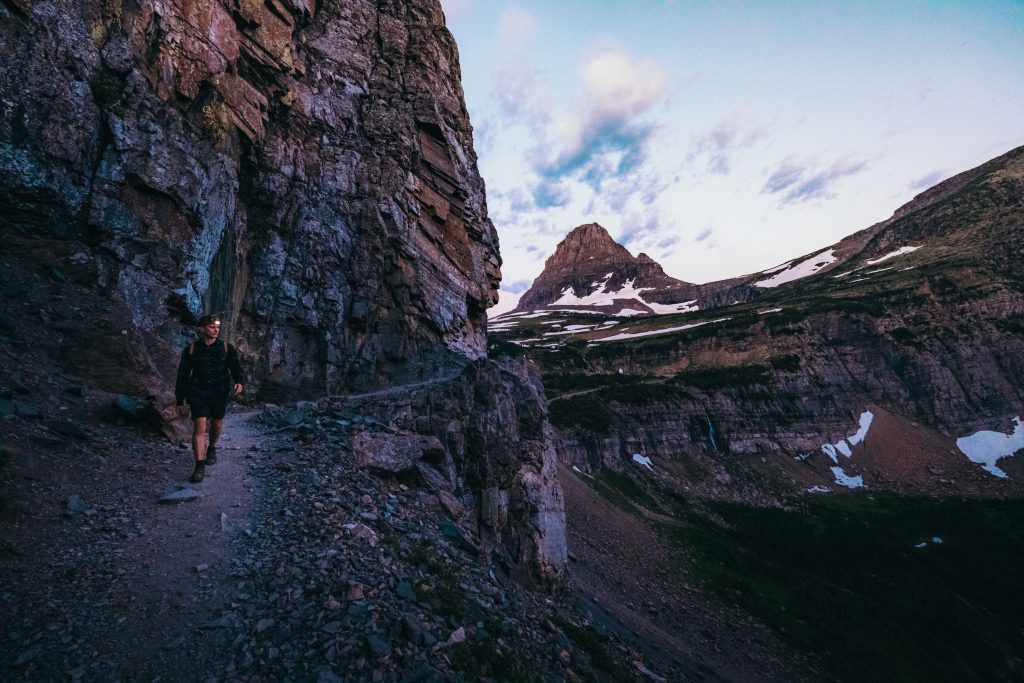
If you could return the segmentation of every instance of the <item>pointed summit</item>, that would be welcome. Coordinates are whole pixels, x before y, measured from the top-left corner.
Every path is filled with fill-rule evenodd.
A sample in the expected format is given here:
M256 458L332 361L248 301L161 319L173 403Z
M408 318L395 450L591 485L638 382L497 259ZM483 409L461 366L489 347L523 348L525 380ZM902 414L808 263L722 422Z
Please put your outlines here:
M579 226L572 230L558 245L554 253L545 263L545 270L563 268L568 265L574 264L582 260L597 260L628 261L633 259L627 249L614 241L606 229L597 223L587 223Z
M645 254L635 257L624 247L616 242L602 226L595 222L577 226L558 245L553 255L546 260L544 271L522 297L516 310L523 311L551 306L611 311L628 310L635 314L691 310L692 301L676 297L680 289L691 290L694 286L666 275L660 265ZM673 303L664 304L666 293L671 290Z

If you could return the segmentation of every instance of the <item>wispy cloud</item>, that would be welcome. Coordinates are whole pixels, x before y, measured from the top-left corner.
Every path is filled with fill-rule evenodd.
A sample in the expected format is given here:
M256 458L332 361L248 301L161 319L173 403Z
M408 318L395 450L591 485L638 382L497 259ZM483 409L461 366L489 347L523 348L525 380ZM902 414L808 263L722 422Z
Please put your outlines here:
M517 49L532 38L538 31L539 23L533 15L519 7L511 7L505 11L499 20L498 27L498 34L503 43L510 47Z
M477 4L477 0L441 0L442 8L447 20L452 20L461 17L469 12Z
M654 62L637 60L619 48L596 55L585 64L582 73L585 95L581 115L564 120L552 136L558 141L555 154L547 147L538 147L534 159L534 169L544 178L555 178L574 175L598 191L607 178L630 173L643 163L646 153L645 146L654 129L654 125L640 118L665 95L668 80L665 70Z
M527 125L534 129L547 126L550 119L550 106L539 83L540 75L525 55L517 52L509 55L501 62L495 71L493 78L492 97L500 116L508 122Z
M529 288L532 283L530 279L522 279L509 283L503 282L501 288L506 291L516 294L522 293Z
M781 200L782 205L814 199L831 198L835 196L831 188L844 177L855 175L867 169L869 165L866 160L857 160L846 157L837 160L822 170L818 161L810 158L800 159L793 157L786 157L770 174L762 190L763 194L784 194Z
M710 228L705 228L696 236L694 241L698 243L703 242L711 238L713 234L713 230Z
M690 147L690 158L707 157L707 169L714 174L725 175L731 171L731 158L736 151L752 147L760 140L767 138L767 131L762 127L749 124L738 114L734 113L709 130L693 138Z
M947 171L943 169L939 169L919 178L908 185L908 189L915 191L926 189L931 187L947 177Z

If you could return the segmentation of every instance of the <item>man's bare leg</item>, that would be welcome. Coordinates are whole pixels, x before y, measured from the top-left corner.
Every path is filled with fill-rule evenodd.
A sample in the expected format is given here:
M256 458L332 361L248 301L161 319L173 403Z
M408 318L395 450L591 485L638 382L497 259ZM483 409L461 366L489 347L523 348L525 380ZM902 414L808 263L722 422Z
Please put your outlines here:
M198 417L193 422L193 428L192 443L196 461L205 461L206 457L207 442L207 438L206 434L209 420L205 417Z
M209 437L209 441L208 446L211 447L215 446L221 435L223 430L223 418L219 419L210 418Z
M209 435L207 444L206 455L207 464L212 465L216 463L216 451L215 446L223 430L223 418L210 418L209 423Z

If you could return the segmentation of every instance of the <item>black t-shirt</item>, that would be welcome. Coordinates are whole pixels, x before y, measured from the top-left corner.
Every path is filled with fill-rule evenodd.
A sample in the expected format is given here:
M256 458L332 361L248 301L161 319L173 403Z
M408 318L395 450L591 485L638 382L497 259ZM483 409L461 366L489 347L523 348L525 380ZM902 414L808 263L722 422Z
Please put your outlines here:
M219 339L208 345L200 340L185 347L181 356L176 385L176 401L180 405L190 393L197 391L212 394L229 391L232 383L244 384L244 377L236 348Z

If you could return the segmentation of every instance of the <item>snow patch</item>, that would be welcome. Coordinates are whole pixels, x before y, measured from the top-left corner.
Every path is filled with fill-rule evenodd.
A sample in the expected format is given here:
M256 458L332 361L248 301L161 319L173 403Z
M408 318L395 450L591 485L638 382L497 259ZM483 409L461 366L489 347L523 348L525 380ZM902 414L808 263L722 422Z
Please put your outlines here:
M823 252L792 266L768 279L754 283L755 287L770 288L815 274L824 267L836 261L833 248Z
M593 476L584 472L577 467L578 466L573 465L572 468L573 471L583 476L585 476L592 479L594 478Z
M864 411L861 415L859 421L859 428L857 432L848 438L849 442L853 445L857 445L862 442L863 442L873 421L873 413L869 411Z
M865 487L862 476L859 475L851 477L845 473L842 467L834 466L831 469L835 477L836 483L851 489Z
M561 296L550 305L595 306L613 306L616 300L627 299L637 299L656 313L661 314L693 312L700 309L696 305L696 300L669 304L653 303L644 299L641 293L653 290L653 287L635 287L635 278L625 282L619 290L610 291L607 286L614 273L608 273L602 281L594 282L591 286L595 288L591 293L582 297L578 295L572 286L567 287L561 292Z
M640 454L633 454L632 459L635 462L646 467L653 472L652 462L651 459Z
M811 493L828 493L832 491L829 487L822 485L816 485L807 489L806 488L806 492Z
M776 308L759 311L758 312L759 315L763 315L780 312L784 309L780 307Z
M624 317L630 317L632 316L645 314L648 312L641 310L628 308L624 308L619 311L613 315Z
M732 318L726 317L713 320L689 324L633 333L624 332L619 334L592 340L596 343L644 337L675 332L698 327L709 324L725 321Z
M495 319L521 318L523 319L543 317L553 312L551 311L543 310L541 311L530 311L510 313L506 313L496 316Z
M864 265L874 265L895 257L918 250L921 247L915 246L905 246L898 249L876 259L866 261Z
M852 452L851 445L857 445L863 442L867 434L873 419L873 414L869 411L863 411L859 419L859 427L856 433L846 439L842 439L834 444L825 444L821 446L821 450L832 460L834 464L839 465L838 453L848 458L852 457Z
M958 438L956 442L957 447L973 462L983 465L983 469L1000 478L1008 478L1008 474L996 465L999 459L1011 456L1019 450L1024 449L1024 424L1019 416L1013 420L1017 424L1012 433L1008 434L994 431L980 431L970 436Z

